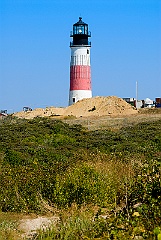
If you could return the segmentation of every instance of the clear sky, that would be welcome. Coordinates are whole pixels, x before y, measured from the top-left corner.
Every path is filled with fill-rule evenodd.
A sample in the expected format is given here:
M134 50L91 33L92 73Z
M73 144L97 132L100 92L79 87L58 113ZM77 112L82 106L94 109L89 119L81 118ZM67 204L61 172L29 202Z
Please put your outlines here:
M92 85L93 96L107 96L130 97L136 97L136 80L138 83L138 99L144 99L147 97L155 100L155 97L161 97L161 0L0 0L0 109L6 109L10 112L20 111L24 106L28 106L34 109L39 107L44 108L48 106L64 107L68 105L69 85L70 47L69 49L70 37L70 32L74 23L76 23L81 15L83 21L89 24L89 29L93 35L90 39L92 44L91 53Z

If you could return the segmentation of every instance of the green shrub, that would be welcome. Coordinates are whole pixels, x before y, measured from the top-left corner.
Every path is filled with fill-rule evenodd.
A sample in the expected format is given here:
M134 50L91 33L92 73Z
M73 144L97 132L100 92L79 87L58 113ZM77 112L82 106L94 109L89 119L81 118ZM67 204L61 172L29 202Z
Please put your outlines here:
M71 206L72 203L75 203L79 205L84 204L88 204L90 203L100 205L102 206L113 203L115 195L109 180L106 176L99 173L93 168L87 165L83 164L82 166L78 166L68 171L63 175L57 175L55 189L53 193L53 201L55 201L57 205L63 207L67 206Z

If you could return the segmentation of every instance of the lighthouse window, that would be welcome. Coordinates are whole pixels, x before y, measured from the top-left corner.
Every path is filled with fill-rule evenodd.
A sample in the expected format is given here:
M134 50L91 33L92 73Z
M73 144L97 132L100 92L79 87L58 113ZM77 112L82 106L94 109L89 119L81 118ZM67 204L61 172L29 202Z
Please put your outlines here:
M78 26L77 27L77 34L84 34L84 26L80 26L82 25Z
M73 103L75 103L75 98L73 98Z
M73 29L73 34L76 34L76 26L74 26Z
M85 33L87 36L88 32L88 28L89 27L85 26Z
M89 54L89 49L87 49L87 54Z

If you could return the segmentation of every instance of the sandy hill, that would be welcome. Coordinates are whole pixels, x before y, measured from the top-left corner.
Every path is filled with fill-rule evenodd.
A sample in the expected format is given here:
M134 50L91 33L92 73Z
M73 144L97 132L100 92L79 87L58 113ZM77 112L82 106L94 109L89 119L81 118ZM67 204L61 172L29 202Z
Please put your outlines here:
M138 113L138 111L133 107L122 99L114 96L110 96L108 97L95 97L81 100L72 105L65 108L48 107L44 109L35 109L32 111L15 113L14 116L21 118L26 118L28 119L36 117L59 116L64 116L62 117L69 116L81 117L100 116L112 116L125 115L129 115Z

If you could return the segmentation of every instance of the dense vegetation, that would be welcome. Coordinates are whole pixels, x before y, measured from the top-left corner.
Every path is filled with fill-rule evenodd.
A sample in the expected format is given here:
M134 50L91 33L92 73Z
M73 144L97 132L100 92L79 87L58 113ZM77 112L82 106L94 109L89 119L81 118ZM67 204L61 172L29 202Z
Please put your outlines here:
M59 209L60 212L69 210L76 206L73 215L66 217L62 215L60 223L54 228L45 233L40 233L39 239L110 239L133 239L137 236L141 236L145 239L155 239L160 232L161 222L161 121L157 121L149 123L144 123L128 127L115 131L106 130L88 131L79 125L74 125L70 126L60 121L44 118L36 118L32 120L17 119L9 117L0 122L0 208L1 212L18 212L29 213L33 212L39 214L45 213L51 209Z

